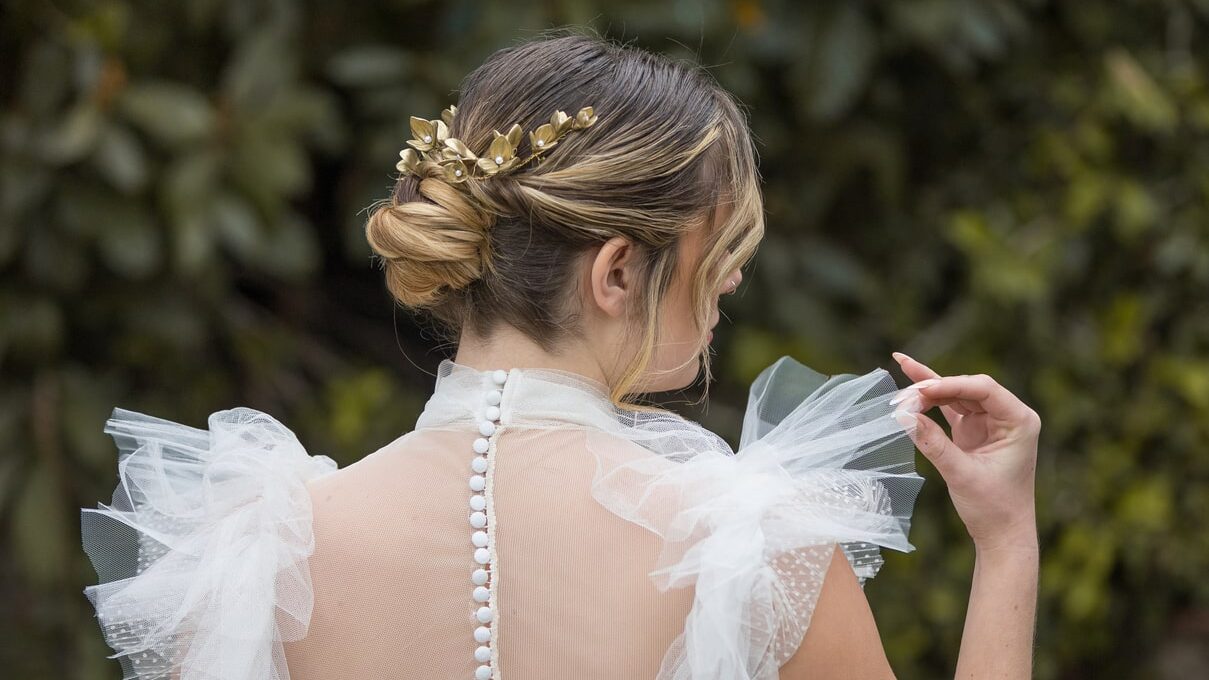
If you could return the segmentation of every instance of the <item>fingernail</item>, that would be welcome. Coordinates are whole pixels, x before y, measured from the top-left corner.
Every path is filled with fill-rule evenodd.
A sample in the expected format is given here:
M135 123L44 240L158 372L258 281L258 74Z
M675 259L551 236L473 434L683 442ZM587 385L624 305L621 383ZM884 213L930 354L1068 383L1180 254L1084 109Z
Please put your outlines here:
M918 424L918 421L914 415L905 411L897 410L889 416L896 420L901 426L908 428L912 427Z
M892 352L892 356L901 364L905 359L912 359L904 353L895 351L897 352Z
M928 387L938 383L940 379L934 378L930 378L913 384L903 389L920 389Z
M910 388L904 388L899 394L891 399L888 403L892 405L896 404L910 397L918 395L918 391Z

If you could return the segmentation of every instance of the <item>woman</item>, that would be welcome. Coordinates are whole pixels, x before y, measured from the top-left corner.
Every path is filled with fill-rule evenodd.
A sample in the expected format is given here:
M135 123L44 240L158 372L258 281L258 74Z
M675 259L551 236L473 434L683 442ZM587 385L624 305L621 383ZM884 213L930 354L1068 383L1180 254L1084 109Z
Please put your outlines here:
M938 376L920 362L895 355L915 385L900 391L885 371L827 379L786 358L766 370L754 385L738 454L693 422L631 402L633 395L683 388L708 368L719 295L734 292L763 232L762 205L750 136L739 108L703 71L665 58L578 35L532 41L497 53L463 82L458 103L437 119L414 118L393 195L367 220L367 239L384 264L388 288L403 306L430 314L455 334L457 357L445 363L416 429L345 469L307 451L274 419L246 408L215 413L208 432L118 409L107 425L122 450L120 485L112 506L83 511L84 541L102 582L85 590L129 678L743 678L892 677L861 585L881 564L877 546L911 550L905 536L920 478L914 474L912 440L939 469L976 546L977 565L957 672L962 677L1029 677L1037 568L1033 481L1039 418L988 376ZM953 440L921 412L938 405L953 428Z

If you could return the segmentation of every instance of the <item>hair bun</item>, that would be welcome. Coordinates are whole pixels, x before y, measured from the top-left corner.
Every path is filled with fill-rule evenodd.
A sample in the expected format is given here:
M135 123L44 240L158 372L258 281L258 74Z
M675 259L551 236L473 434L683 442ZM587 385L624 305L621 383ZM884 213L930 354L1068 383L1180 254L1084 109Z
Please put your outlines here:
M416 309L433 306L445 293L462 289L482 276L490 262L488 231L492 221L489 215L473 205L471 197L437 178L432 177L409 183L404 179L394 201L376 208L366 223L366 237L373 251L383 259L387 285L393 296L403 305Z

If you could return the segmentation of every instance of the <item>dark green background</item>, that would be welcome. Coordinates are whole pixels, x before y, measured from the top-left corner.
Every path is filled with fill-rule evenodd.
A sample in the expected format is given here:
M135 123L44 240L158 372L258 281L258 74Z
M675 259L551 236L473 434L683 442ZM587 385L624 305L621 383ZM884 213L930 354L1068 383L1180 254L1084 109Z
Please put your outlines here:
M447 346L391 304L363 238L364 207L387 194L410 114L432 117L454 100L459 79L495 50L550 27L575 23L662 53L699 60L749 107L766 181L769 234L719 335L719 374L708 412L689 412L733 438L748 380L783 352L827 373L893 369L889 351L904 350L946 373L989 373L1035 408L1044 418L1037 490L1043 555L1036 677L1196 677L1209 671L1209 249L1209 0L792 2L317 2L250 0L4 1L0 13L0 676L15 678L117 678L81 589L94 578L78 542L78 508L107 501L115 483L115 447L100 429L116 405L202 426L211 411L243 404L272 413L296 431L307 448L350 464L411 427ZM893 555L867 590L892 663L901 678L937 678L953 671L974 553L938 476L920 457L925 483L911 536L917 552Z

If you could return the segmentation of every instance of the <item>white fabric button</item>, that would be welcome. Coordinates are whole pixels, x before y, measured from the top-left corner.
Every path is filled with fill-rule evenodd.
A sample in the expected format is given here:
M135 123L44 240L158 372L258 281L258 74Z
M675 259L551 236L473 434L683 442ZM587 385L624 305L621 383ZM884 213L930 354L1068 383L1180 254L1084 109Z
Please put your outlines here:
M473 593L473 597L476 602L483 603L488 602L490 598L490 593L489 589L483 586L479 586L474 589Z
M490 551L486 548L477 548L474 554L474 558L477 563L485 565L490 562Z
M479 622L485 624L491 622L493 618L493 609L489 606L481 606L476 613L476 617Z
M495 433L496 427L494 423L490 421L483 421L479 427L479 432L485 437L490 437Z
M484 512L476 511L471 514L470 519L470 523L473 528L480 529L484 528L487 523L487 518Z
M488 536L486 532L481 530L479 531L475 531L472 535L472 542L476 547L483 548L487 547L488 543Z
M491 676L491 667L487 665L481 665L476 668L475 675L475 680L490 680Z
M487 454L489 447L489 441L486 439L481 437L475 439L472 445L474 452L480 454Z
M489 641L491 635L490 628L483 626L478 626L474 632L474 637L477 643L485 643Z
M481 475L473 475L469 481L469 485L470 489L476 492L484 491L485 487L485 477Z
M504 385L507 379L508 375L507 371L501 370L496 370L492 375L494 382L498 385Z
M470 506L473 511L482 511L485 509L486 503L485 497L479 494L471 495L470 502Z
M498 421L501 415L500 407L496 406L490 406L486 408L485 417L489 420L494 421Z
M474 653L475 660L481 663L485 663L489 661L491 657L491 651L489 647L485 646L479 646Z
M488 573L485 569L479 568L472 573L472 583L477 586L482 586L486 584L488 579Z
M487 393L486 397L486 401L488 405L494 406L500 404L502 398L502 394L500 390L492 390Z
M477 456L471 460L471 467L474 472L478 473L482 473L486 472L488 466L486 458L479 456Z

